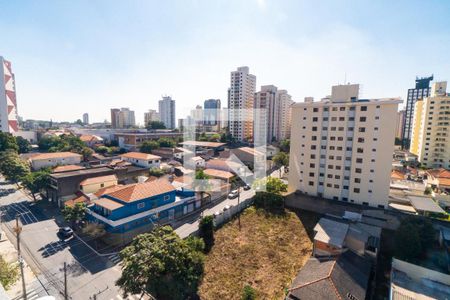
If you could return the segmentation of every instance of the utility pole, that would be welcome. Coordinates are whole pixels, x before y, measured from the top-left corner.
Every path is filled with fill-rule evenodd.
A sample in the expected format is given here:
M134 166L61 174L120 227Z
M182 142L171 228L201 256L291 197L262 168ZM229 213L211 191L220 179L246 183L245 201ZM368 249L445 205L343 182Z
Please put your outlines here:
M25 280L23 265L23 259L21 255L20 242L20 234L22 230L22 228L19 223L19 216L17 213L16 218L16 225L15 229L17 241L18 257L19 262L21 271L22 282L23 298L25 300L27 300L27 296Z
M238 187L238 203L237 207L238 211L237 209L238 217L238 221L239 231L241 231L240 213L240 187Z
M67 269L66 262L64 262L64 299L67 300L68 300L67 283Z

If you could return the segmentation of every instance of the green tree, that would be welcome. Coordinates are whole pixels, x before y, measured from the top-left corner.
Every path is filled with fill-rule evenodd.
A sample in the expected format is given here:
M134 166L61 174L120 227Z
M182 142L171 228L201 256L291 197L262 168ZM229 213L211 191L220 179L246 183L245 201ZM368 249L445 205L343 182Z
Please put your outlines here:
M253 187L256 191L254 202L256 207L264 208L266 210L277 213L284 212L284 196L281 194L287 192L287 185L280 179L272 177L257 180L253 183Z
M166 127L164 123L160 121L150 121L147 125L147 127L146 125L147 130L166 129Z
M430 187L426 187L425 191L424 189L424 194L427 195L431 195L432 193L432 188Z
M146 292L150 294L157 299L186 299L196 293L199 281L203 273L203 266L204 256L198 247L200 243L196 242L182 240L169 226L155 228L152 232L139 235L134 239L130 245L120 252L122 260L122 274L117 283L123 290L125 294L142 294Z
M18 264L14 264L8 263L0 254L0 282L7 291L18 279L19 275L19 266Z
M65 205L63 209L62 210L62 214L64 218L67 222L71 222L72 226L73 227L78 225L81 221L85 220L87 207L86 209L86 204L82 203L75 203L75 205L71 206Z
M290 152L290 140L288 139L284 140L283 139L280 143L280 147L281 151L288 153Z
M256 298L256 293L254 288L249 285L245 285L243 289L242 295L241 299L244 300L255 300Z
M38 145L39 149L39 150L44 152L48 151L52 148L56 148L56 150L61 142L61 138L57 136L43 136L39 141Z
M211 216L206 216L201 218L199 224L199 237L203 239L205 246L205 251L208 252L210 251L214 244L214 229L213 216L209 215Z
M0 172L4 175L6 179L11 181L17 183L30 173L30 168L28 164L20 158L18 154L13 150L7 150L9 151L0 152Z
M430 220L424 218L411 216L402 220L402 221L395 235L395 253L398 258L408 261L413 262L417 261L419 257L427 251L427 249L431 248L436 239L436 233Z
M81 126L84 125L83 121L81 119L77 119L75 123L76 124Z
M211 134L213 135L209 136L209 141L214 142L219 142L221 139L221 135L216 133L217 134Z
M168 147L172 148L175 147L176 144L174 140L169 138L160 138L158 141L158 142L161 148L162 147Z
M35 194L41 192L47 188L50 182L50 175L51 171L48 169L43 169L38 171L29 173L24 177L22 182L25 187L29 190L33 197L36 202L36 198Z
M276 164L279 169L280 175L280 179L282 175L281 171L281 167L287 167L289 164L289 155L284 152L278 152L272 159L272 161Z
M161 169L157 167L152 167L149 171L149 175L151 176L160 177L164 175L165 174L164 170Z
M16 140L12 135L8 133L0 132L0 152L8 150L18 151L19 149Z
M95 151L100 154L105 155L103 154L111 153L111 149L109 147L105 146L100 146L96 148Z
M80 154L83 156L83 160L86 161L94 154L94 152L91 148L87 147L83 147Z
M144 153L148 153L150 154L153 150L158 149L160 145L159 144L157 141L144 141L141 146L140 148L140 152Z
M27 153L31 151L31 143L27 140L20 136L18 136L15 138L18 146L18 152L21 153Z

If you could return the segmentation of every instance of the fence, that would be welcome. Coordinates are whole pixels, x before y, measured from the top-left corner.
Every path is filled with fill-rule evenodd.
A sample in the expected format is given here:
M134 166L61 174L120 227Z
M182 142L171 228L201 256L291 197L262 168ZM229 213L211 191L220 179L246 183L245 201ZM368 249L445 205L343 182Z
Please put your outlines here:
M222 212L218 215L214 215L214 226L218 227L231 220L232 218L243 210L247 208L252 204L254 200L253 197L244 200L239 203L239 205L233 206L232 206L227 210Z

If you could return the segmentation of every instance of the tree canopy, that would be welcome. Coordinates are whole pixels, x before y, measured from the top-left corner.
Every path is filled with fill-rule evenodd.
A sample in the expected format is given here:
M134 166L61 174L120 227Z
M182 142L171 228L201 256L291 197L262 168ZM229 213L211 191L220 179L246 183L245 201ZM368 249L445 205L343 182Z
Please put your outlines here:
M160 147L169 147L171 148L175 147L176 144L174 140L169 138L160 138L158 141Z
M25 176L22 180L23 185L29 190L35 201L36 199L35 194L40 192L44 190L49 185L50 181L50 173L51 173L50 169L41 169L41 170L29 173Z
M289 139L285 139L280 142L280 147L281 151L288 153L289 153L290 149L290 141Z
M4 175L6 179L16 183L20 181L30 173L30 166L26 162L21 159L17 153L13 150L9 150L7 151L0 152L0 172Z
M19 266L18 264L14 264L8 263L0 254L0 282L7 291L18 279L19 277Z
M18 136L16 137L16 141L18 148L18 152L21 153L27 153L31 151L31 143L27 140L24 138L20 136Z
M0 152L8 150L18 151L19 149L16 140L12 135L8 133L0 132Z
M150 154L151 152L152 151L159 148L160 146L158 142L159 141L144 141L141 146L140 148L140 152L145 153L146 153Z
M256 191L255 200L255 206L263 208L272 212L278 213L284 211L284 198L281 193L287 192L287 185L280 179L272 177L256 180L253 184L253 186Z
M213 216L209 215L204 217L200 219L199 226L199 237L203 239L205 246L205 252L209 252L214 244L214 229Z
M196 242L191 239L187 240L182 239L168 226L154 228L152 232L139 235L134 239L130 245L120 252L122 260L122 274L117 283L123 290L125 294L141 294L145 291L157 299L186 299L190 296L195 294L201 277L203 273L203 266L204 256L201 251L202 243Z
M160 121L150 121L149 123L148 121L147 127L146 125L147 130L166 129L166 127L164 123Z
M423 253L432 246L435 239L435 231L430 220L417 217L408 217L402 221L395 235L395 256L400 259L411 262L416 262Z
M86 205L83 203L76 203L72 206L65 205L63 209L62 210L62 214L65 220L72 223L73 225L77 225L78 224L85 219L86 215Z
M67 135L65 134L60 136L45 136L41 138L38 145L40 151L47 152L54 152L69 151L78 153L82 154L82 149L87 147L85 145L80 139L80 138L74 135Z

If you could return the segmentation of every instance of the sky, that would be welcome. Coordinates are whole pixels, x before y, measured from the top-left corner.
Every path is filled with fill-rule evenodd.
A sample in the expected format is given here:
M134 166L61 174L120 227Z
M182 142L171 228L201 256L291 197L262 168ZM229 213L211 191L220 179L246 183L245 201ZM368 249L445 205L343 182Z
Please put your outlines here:
M110 107L128 107L135 111L137 122L142 124L144 111L158 108L158 100L164 95L171 95L176 101L176 118L181 118L206 99L219 97L225 105L231 72L240 66L249 66L250 72L257 76L257 86L272 84L288 91L295 102L301 102L307 95L319 99L330 93L332 85L348 82L361 84L360 96L365 98L398 97L404 99L408 88L414 87L414 77L434 75L436 80L450 80L450 1L443 0L417 1L378 1L228 0L133 1L103 0L70 1L66 0L15 1L0 0L0 55L11 62L15 74L19 115L26 119L35 119L61 121L76 121L87 111L91 122L101 122L110 118Z

